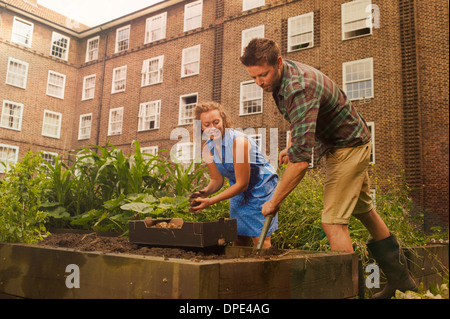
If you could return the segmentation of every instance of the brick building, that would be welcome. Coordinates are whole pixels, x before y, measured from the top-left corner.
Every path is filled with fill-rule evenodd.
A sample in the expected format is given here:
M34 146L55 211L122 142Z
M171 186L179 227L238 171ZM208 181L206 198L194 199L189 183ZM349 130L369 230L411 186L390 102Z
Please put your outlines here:
M448 106L448 1L396 0L319 1L315 0L168 0L95 27L88 27L39 5L36 0L0 0L0 77L4 79L0 81L0 161L15 162L30 149L56 154L109 142L127 152L132 152L131 142L136 139L148 151L169 150L175 145L189 158L190 146L181 144L175 128L184 128L192 132L192 109L195 104L212 100L220 102L226 107L236 128L248 129L269 150L269 130L277 127L279 149L285 146L289 127L277 110L270 94L265 94L251 81L246 70L239 61L243 46L253 37L270 37L280 44L285 58L304 62L317 68L341 85L371 127L375 141L373 162L387 171L396 169L398 163L405 167L417 206L430 210L425 215L424 228L448 224L449 193L448 188L449 155Z

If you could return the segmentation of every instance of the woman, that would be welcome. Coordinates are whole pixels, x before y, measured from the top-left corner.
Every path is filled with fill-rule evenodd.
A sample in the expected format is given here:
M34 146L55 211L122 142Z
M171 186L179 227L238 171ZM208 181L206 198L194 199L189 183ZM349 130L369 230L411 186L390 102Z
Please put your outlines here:
M265 158L254 140L242 133L231 128L229 119L220 104L213 102L197 105L195 112L195 119L201 121L202 132L209 138L203 151L203 156L212 178L206 188L191 195L191 203L190 208L192 212L197 213L207 207L223 200L230 199L230 217L237 219L237 230L238 238L234 245L245 246L251 237L254 246L257 245L264 220L262 213L262 205L271 198L278 182L278 177L275 170ZM277 215L273 220L262 248L267 248L271 247L270 236L278 227ZM230 187L221 193L209 198L207 197L221 190L224 183L224 177L228 178Z

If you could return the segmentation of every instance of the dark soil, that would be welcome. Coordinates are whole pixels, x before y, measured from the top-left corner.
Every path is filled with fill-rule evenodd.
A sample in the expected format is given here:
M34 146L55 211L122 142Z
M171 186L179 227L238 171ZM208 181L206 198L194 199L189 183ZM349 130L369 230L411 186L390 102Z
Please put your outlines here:
M119 236L113 237L100 236L94 233L87 234L65 233L57 233L49 236L42 241L38 243L39 246L59 248L69 248L81 251L91 251L107 253L122 253L146 256L164 257L166 259L173 258L197 261L204 260L224 259L245 258L266 258L274 257L283 253L283 251L273 247L264 251L261 257L250 249L245 253L238 256L225 255L225 247L221 246L217 246L205 248L193 248L159 247L133 244L129 242L128 238Z

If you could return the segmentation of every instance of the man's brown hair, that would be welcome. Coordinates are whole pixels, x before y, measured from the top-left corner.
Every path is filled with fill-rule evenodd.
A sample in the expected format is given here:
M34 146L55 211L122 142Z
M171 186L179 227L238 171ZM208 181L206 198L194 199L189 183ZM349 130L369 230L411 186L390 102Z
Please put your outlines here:
M251 40L245 49L243 54L240 58L243 65L248 66L258 66L266 63L269 65L274 66L281 55L281 51L277 44L272 40L264 38L256 38Z

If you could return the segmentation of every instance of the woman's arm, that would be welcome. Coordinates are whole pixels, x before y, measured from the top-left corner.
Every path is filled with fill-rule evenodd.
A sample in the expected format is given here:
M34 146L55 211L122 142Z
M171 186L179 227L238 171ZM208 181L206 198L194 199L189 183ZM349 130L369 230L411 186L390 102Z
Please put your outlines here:
M241 193L247 189L249 184L250 178L250 152L251 146L247 138L243 137L239 137L234 140L233 147L233 156L235 173L236 179L236 183L227 189L223 192L213 197L209 198L199 198L195 200L201 203L191 209L196 213L207 207L223 200L228 199L237 195ZM220 175L220 173L216 172Z

